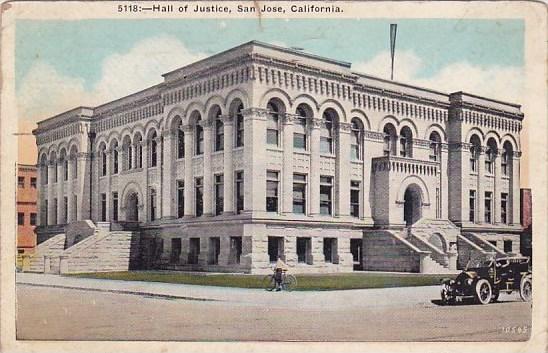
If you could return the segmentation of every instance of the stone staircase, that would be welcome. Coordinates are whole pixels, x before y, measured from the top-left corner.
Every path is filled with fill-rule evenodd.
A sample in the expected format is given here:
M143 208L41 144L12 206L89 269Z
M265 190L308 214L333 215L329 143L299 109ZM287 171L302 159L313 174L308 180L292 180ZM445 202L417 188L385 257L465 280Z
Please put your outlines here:
M479 247L484 251L487 253L493 253L497 255L506 255L506 253L495 246L483 238L482 236L475 233L467 232L461 234L463 236L468 240L472 242Z
M30 257L29 264L28 268L23 268L23 271L32 272L38 272L42 273L45 272L45 258L58 258L60 254L64 251L65 238L66 238L64 233L58 234L41 243L36 246L34 253Z
M438 249L416 237L407 237L407 229L400 232L392 230L383 230L369 231L364 234L364 251L363 256L364 270L379 271L414 272L427 273L447 273L452 272L444 262L442 252Z
M111 230L107 225L103 224L96 226L91 221L87 221L74 228L78 231L73 234L59 234L38 245L34 253L31 257L29 267L22 271L65 274L70 273L97 272L126 271L136 268L139 257L140 236L138 231Z

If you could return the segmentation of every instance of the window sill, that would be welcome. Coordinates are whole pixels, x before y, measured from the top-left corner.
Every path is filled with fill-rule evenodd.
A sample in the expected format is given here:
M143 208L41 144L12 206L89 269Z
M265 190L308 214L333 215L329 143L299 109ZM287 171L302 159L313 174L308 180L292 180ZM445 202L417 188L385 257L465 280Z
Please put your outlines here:
M355 164L359 164L362 165L363 163L363 161L362 160L358 160L354 159L355 160L351 160L351 163Z
M310 155L310 151L303 149L295 149L293 150L294 154L306 155Z
M210 154L213 156L214 155L220 155L224 154L224 150L220 150L218 151L214 151Z
M283 149L281 147L273 145L267 145L266 149L267 151L278 152L283 152Z
M331 158L329 159L334 159L336 158L335 154L332 154L320 153L320 157Z

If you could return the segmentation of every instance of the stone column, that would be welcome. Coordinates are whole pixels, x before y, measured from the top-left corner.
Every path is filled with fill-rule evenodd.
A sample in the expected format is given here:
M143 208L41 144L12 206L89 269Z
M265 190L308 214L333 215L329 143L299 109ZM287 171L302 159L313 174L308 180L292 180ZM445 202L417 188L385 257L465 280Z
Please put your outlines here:
M91 153L81 152L77 154L76 162L78 165L78 176L74 183L76 183L75 194L77 194L77 204L75 207L75 219L79 221L90 217L90 204L89 200L92 195L89 194L90 188L89 168L91 161ZM96 192L96 188L91 191Z
M448 198L449 191L448 174L448 145L445 143L441 143L440 147L440 151L441 159L439 169L440 167L440 193L441 219L448 219L449 216L448 211L449 207ZM467 190L465 195L460 196L464 199L468 199L469 192ZM466 174L467 176L470 174Z
M221 266L228 266L230 263L230 237L229 235L225 235L220 237L220 251L218 259L218 265Z
M173 167L175 159L174 156L174 149L173 144L176 134L170 130L163 131L163 156L164 162L162 168L163 172L162 177L162 200L161 204L162 210L162 218L167 219L175 219L175 206L176 204L173 190L174 188Z
M266 132L266 110L254 108L249 108L242 111L244 118L244 181L244 212L265 212L266 187L265 152L266 140L265 136Z
M111 210L112 206L111 201L111 176L112 170L111 151L105 149L104 153L106 154L106 179L107 183L106 192L106 221L109 222L111 221Z
M233 130L233 117L229 115L224 115L222 118L224 129L224 157L223 161L224 165L224 195L223 214L234 214L234 181L233 158L233 147L234 143Z
M57 180L57 220L57 224L64 224L64 214L65 212L64 207L63 190L65 181L64 178L64 159L60 159L56 166L58 179Z
M363 179L361 183L361 189L362 193L361 197L362 205L362 213L364 221L369 224L373 224L371 198L370 194L371 190L373 177L372 170L372 159L377 156L382 156L383 150L383 140L384 134L370 131L364 131L364 137Z
M350 141L351 123L344 123L340 122L338 125L338 141L336 163L336 172L334 184L336 192L334 199L336 200L335 215L345 217L350 215L350 176L351 172L350 153Z
M44 166L39 162L36 164L37 170L37 201L36 205L37 209L37 225L40 226L44 225L43 222L44 218L43 213L42 207L43 209L43 196L44 190L42 176Z
M320 129L323 124L322 119L317 119L311 119L310 130L310 164L309 173L307 201L309 204L308 208L310 216L319 214L320 176L320 141L321 133Z
M470 223L469 214L470 210L469 203L470 190L469 183L471 170L470 165L471 153L470 149L472 146L468 143L461 143L451 147L456 149L453 153L460 157L459 161L461 171L460 175L451 174L452 182L458 182L460 185L459 191L454 193L460 200L460 213L457 220L463 223ZM480 183L476 177L476 197L475 218L475 222L480 222L479 207L479 190L477 186ZM479 160L478 163L478 168L479 166Z
M68 199L67 216L67 223L69 223L75 221L74 216L74 214L73 209L78 205L74 205L73 190L74 179L73 170L73 166L76 161L71 156L68 161L68 170L67 195Z
M47 198L48 202L47 213L47 224L52 225L56 224L57 220L53 217L55 213L54 210L54 176L56 165L55 167L55 162L50 161L47 167L48 169L48 185Z
M193 150L194 140L192 124L183 126L184 136L185 149L184 158L184 217L186 218L195 216L194 204L193 200L194 192L193 167Z
M485 202L484 204L485 196L485 185L484 187L485 179L485 149L486 148L482 147L479 155L478 166L477 199L478 219L478 223L485 223Z
M280 194L282 199L282 213L287 214L291 214L293 209L292 203L293 183L293 127L295 116L286 113L284 116L283 125L283 156L282 179L282 185Z
M150 181L149 168L151 162L149 154L149 147L148 140L144 140L142 143L143 159L143 167L145 171L145 184L142 190L143 192L142 199L141 201L143 205L144 212L142 212L143 219L144 223L148 221L150 217L149 213L150 209L148 206L149 196L149 189L148 185L150 185ZM139 218L141 218L141 212L139 212Z
M213 178L211 164L212 142L211 134L212 132L212 121L208 120L201 120L200 123L203 129L204 137L203 170L203 185L204 189L203 194L203 210L204 216L211 216L216 213L213 207L212 197L213 193L213 185L212 187Z
M500 224L501 220L501 216L500 212L501 208L501 194L500 190L501 182L501 173L502 169L501 164L500 151L497 151L494 162L494 175L493 202L493 206L492 208L493 212L492 219L494 224Z
M521 222L520 217L520 162L521 152L515 151L512 156L511 175L511 183L510 185L511 195L509 195L509 201L510 205L508 215L510 223L513 225L520 225Z

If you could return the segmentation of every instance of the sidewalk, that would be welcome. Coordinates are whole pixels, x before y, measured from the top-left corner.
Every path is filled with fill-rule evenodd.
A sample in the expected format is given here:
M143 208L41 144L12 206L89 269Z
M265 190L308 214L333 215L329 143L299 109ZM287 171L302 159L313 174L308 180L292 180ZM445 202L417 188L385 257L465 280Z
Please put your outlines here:
M16 273L16 284L53 287L115 293L131 295L156 296L177 299L188 300L222 302L238 305L246 305L286 307L296 307L308 309L336 310L361 307L376 308L402 306L432 306L431 300L439 299L439 286L343 290L331 291L271 292L260 289L252 289L178 284L154 282L126 281L68 277L48 274L24 273Z

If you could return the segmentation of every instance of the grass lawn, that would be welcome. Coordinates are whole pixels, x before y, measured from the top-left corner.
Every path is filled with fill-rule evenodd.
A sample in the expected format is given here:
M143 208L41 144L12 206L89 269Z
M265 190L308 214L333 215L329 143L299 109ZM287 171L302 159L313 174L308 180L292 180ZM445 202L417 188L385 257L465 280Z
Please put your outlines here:
M414 274L365 273L334 274L308 274L296 275L298 284L295 290L335 290L356 289L398 287L438 285L441 279L449 276L446 275ZM103 279L173 283L217 286L247 288L262 288L263 275L229 274L191 274L182 272L154 271L133 271L129 272L89 273L69 275L76 277Z

